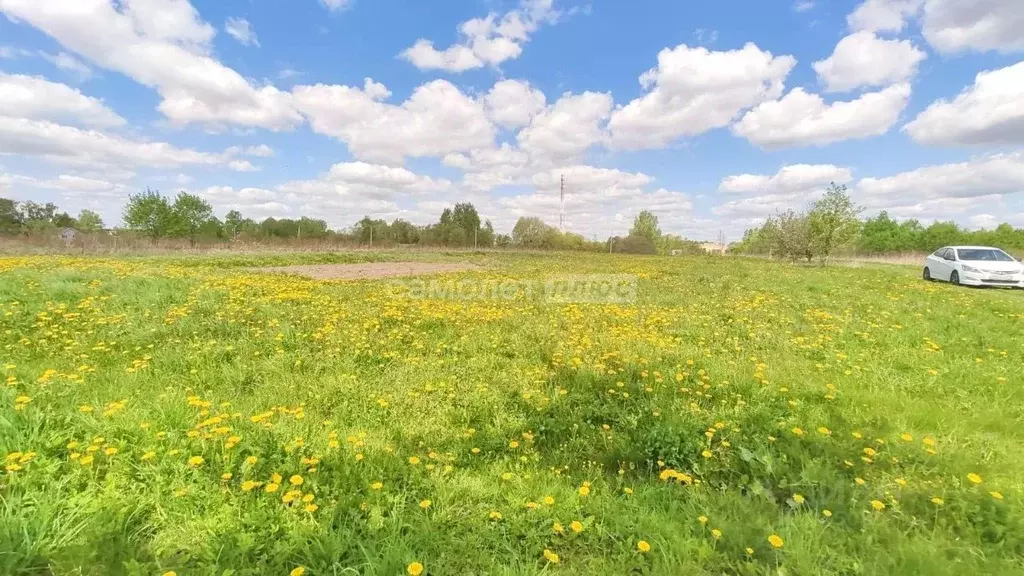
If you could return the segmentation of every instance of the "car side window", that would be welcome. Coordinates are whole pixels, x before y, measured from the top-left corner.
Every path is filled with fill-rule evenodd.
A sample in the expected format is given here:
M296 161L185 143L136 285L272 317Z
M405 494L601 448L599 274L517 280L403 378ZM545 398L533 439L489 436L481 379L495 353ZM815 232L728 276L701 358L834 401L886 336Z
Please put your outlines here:
M956 250L951 248L947 250L947 256L948 260L953 261L955 261L957 258L956 254Z
M943 258L944 256L945 250L944 248L940 248L933 253L933 257L934 256L938 258Z

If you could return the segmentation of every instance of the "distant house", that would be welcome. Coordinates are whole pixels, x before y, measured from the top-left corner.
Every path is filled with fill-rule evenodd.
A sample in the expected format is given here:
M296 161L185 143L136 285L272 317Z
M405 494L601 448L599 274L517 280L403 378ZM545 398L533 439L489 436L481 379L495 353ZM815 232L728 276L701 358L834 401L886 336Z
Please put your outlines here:
M700 243L700 247L707 253L712 254L718 253L723 254L726 252L727 246L726 244L715 242L704 242Z

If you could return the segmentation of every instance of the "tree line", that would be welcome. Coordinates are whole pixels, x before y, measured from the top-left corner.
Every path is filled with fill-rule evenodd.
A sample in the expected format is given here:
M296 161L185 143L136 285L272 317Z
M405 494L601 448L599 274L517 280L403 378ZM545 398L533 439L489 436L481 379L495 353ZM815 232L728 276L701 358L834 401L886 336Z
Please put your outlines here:
M941 247L951 245L990 245L1009 250L1024 250L1024 230L1004 223L991 230L968 230L951 221L937 221L925 226L915 219L896 221L883 211L873 218L861 219L862 208L856 206L850 198L846 186L838 186L832 183L821 198L802 211L787 210L768 217L761 226L746 230L742 240L729 246L730 251L736 253L767 255L794 260L825 260L838 252L852 252L871 255L922 252L931 252Z
M191 245L233 241L258 242L269 238L326 241L378 246L401 245L562 250L646 254L699 253L703 251L697 242L675 235L662 233L656 215L645 210L637 216L628 236L599 241L550 226L537 217L520 217L509 234L498 234L490 220L482 219L472 203L458 203L442 211L436 223L417 225L402 219L387 221L366 216L349 228L333 231L324 220L306 217L291 219L269 217L261 221L246 217L236 210L229 211L222 219L217 217L211 204L199 196L182 191L172 198L149 189L130 196L122 211L123 226L108 231L115 234L126 231L156 242L165 239L187 239ZM84 209L77 218L59 210L56 205L0 199L0 234L54 233L63 227L89 233L103 231L105 226L97 213Z
M73 228L85 232L96 232L102 230L104 226L102 219L96 212L89 210L82 210L78 216L74 217L65 212L60 212L57 206L52 203L41 204L32 201L18 202L4 198L0 198L0 234L12 235L12 234L40 232L65 228Z

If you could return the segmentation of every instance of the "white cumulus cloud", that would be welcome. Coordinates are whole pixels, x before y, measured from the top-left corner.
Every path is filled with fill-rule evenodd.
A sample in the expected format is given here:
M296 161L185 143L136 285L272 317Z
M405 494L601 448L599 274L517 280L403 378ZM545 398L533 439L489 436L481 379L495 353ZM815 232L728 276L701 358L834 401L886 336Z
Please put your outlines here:
M913 46L909 40L885 40L869 31L861 31L848 35L839 41L832 55L828 58L814 63L813 68L828 92L842 92L864 87L880 87L909 80L916 74L918 65L926 56L924 52Z
M175 124L202 123L213 125L236 125L280 130L292 128L301 122L301 118L291 105L291 96L270 85L257 86L211 56L211 41L216 31L202 20L188 0L92 0L77 2L58 0L0 0L0 11L19 22L28 24L51 36L66 49L101 67L123 73L143 85L153 88L163 97L158 109Z
M683 45L661 51L658 56L658 66L644 73L639 82L648 92L624 106L616 108L610 119L611 141L615 147L625 149L661 148L681 137L697 135L712 129L726 126L741 112L764 101L777 98L782 94L785 79L795 64L792 56L774 56L749 42L741 49L721 52Z
M62 121L87 126L105 128L120 126L127 124L125 120L110 109L99 99L84 95L80 90L36 76L0 73L0 114L5 116L44 120Z
M974 84L968 87L952 101L944 100L936 101L903 128L918 143L937 145L1015 145L1024 144L1024 61L1001 69L981 72L976 76Z
M911 91L909 84L900 83L878 92L865 93L853 101L840 101L828 104L818 95L809 93L798 87L779 100L765 103L746 113L743 118L732 127L733 132L759 146L770 149L799 146L822 145L849 139L861 139L884 134L898 121L900 113L907 105Z
M475 18L462 23L459 27L461 41L439 51L430 40L420 39L399 55L421 70L440 70L457 73L486 66L497 66L506 61L517 58L522 52L523 46L542 23L555 23L560 13L553 8L553 0L522 0L519 7L500 16L492 13L483 18Z

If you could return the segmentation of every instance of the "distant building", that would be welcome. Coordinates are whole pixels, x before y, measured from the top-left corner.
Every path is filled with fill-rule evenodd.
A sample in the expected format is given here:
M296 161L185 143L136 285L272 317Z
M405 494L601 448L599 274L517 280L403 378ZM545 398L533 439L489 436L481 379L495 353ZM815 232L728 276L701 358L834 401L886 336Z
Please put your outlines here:
M699 245L706 253L713 254L717 253L722 254L726 253L727 246L726 244L717 242L704 242Z

